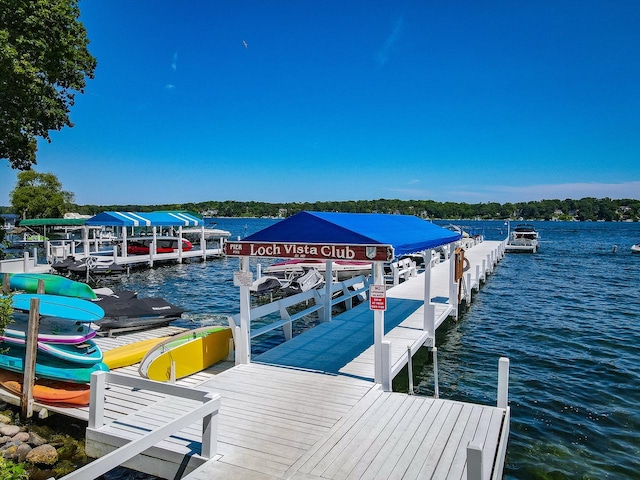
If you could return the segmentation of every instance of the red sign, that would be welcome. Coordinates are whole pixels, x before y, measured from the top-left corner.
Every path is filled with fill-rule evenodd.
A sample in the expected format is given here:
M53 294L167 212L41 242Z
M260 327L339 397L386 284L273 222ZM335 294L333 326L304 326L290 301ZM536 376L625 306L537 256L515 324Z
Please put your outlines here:
M386 310L386 285L371 285L369 293L370 298L369 301L370 306L370 310Z
M249 242L237 241L235 242L225 242L224 251L227 256L246 256L280 258L300 258L334 260L373 261L392 261L394 257L392 245L355 245L333 244L312 244L269 242Z

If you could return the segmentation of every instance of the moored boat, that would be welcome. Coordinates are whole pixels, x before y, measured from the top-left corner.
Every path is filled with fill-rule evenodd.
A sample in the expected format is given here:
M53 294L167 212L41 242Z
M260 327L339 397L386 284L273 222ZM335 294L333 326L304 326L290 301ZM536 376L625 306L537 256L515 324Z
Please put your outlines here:
M506 246L506 251L511 252L536 253L539 249L539 232L537 232L534 226L530 224L519 224L512 230Z
M192 243L188 240L184 238L165 236L157 236L155 239L155 253L173 253L178 251L180 240L182 243L182 251L190 251L193 247ZM154 243L154 238L150 236L146 237L134 237L127 239L127 254L132 255L149 255Z
M264 269L264 273L278 278L289 279L295 276L303 275L311 269L314 269L323 274L326 267L325 261L312 259L291 259L277 262ZM332 263L332 270L335 280L340 281L348 279L358 275L370 275L372 266L371 262L337 260Z
M631 250L632 253L640 253L640 243L632 245Z

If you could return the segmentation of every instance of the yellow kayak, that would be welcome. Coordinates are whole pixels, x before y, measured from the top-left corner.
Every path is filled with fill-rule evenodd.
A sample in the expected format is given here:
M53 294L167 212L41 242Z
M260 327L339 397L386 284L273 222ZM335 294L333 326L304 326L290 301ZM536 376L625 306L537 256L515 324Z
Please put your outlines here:
M158 337L144 340L121 346L108 351L104 352L103 357L103 362L111 369L119 368L132 365L139 363L149 350L163 341L167 340L167 337Z
M169 381L171 377L171 366L175 364L175 378L177 379L197 373L226 358L229 353L229 345L232 335L230 327L205 327L189 331L168 339L150 349L141 361L139 372L143 377L158 381Z

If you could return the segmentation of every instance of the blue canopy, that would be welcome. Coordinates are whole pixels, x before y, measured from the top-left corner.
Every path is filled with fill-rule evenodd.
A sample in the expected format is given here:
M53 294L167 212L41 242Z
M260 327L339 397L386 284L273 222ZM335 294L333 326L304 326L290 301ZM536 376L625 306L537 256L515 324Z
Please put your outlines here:
M417 252L433 248L459 240L461 235L414 216L381 214L314 212L305 211L292 216L245 238L242 242L314 244L375 245L388 245L392 247L396 256Z
M204 224L204 220L184 212L152 212L148 213L111 211L109 212L103 212L87 220L85 225L94 226L119 226L123 227L164 226L187 226L189 227L200 226Z

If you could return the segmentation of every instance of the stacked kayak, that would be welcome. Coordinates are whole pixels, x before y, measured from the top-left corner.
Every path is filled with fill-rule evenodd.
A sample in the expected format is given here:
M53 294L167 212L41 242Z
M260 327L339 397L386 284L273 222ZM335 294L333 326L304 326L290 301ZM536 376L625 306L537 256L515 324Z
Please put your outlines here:
M142 359L139 368L139 372L142 377L158 381L167 381L171 379L172 367L174 370L176 379L197 373L226 358L229 353L229 345L232 337L232 333L229 327L211 326L193 330L169 338L151 348Z
M23 374L26 353L25 346L28 327L28 313L32 299L38 298L40 319L37 340L37 350L35 373L37 378L81 384L89 383L91 374L96 371L108 371L108 367L102 362L103 355L99 347L91 339L97 332L91 323L102 318L104 313L100 307L86 300L78 298L46 294L24 294L12 295L13 312L12 321L0 337L0 369ZM49 390L56 387L46 386Z

